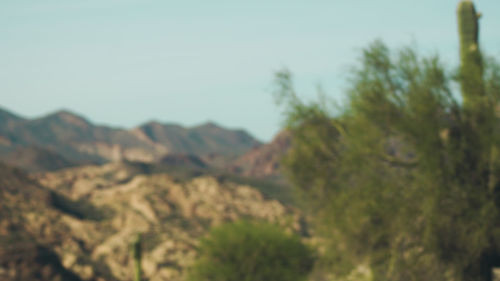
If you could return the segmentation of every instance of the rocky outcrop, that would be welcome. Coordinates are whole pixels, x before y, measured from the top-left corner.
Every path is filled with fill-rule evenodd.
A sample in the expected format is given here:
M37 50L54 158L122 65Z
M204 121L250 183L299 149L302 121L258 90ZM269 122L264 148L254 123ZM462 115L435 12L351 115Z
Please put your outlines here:
M25 170L31 172L52 171L78 165L70 161L53 151L39 147L30 146L28 147L19 147L11 151L0 157L1 160L5 163Z
M64 226L69 237L55 247L54 251L60 256L63 266L87 280L103 277L124 280L130 279L132 267L129 251L130 240L138 232L143 233L144 243L143 265L145 276L150 280L181 280L184 270L197 255L196 249L199 238L205 234L211 226L244 218L264 220L276 223L292 231L303 232L303 225L300 214L296 209L264 196L251 186L225 181L209 176L204 176L182 181L175 180L167 174L145 174L136 166L124 163L112 163L101 166L93 166L74 168L38 175L37 178L41 184L75 202L85 201L103 214L99 219L85 219L85 215L76 217L69 212L59 214L56 224ZM45 224L38 228L50 228L53 224Z
M37 280L41 281L50 280L81 280L78 276L63 266L59 257L53 249L61 246L68 237L67 228L64 224L60 222L60 217L66 215L54 206L52 200L54 192L40 185L18 170L0 164L0 213L0 280Z
M79 281L83 280L79 276L63 267L58 255L48 248L25 241L21 246L0 249L0 280L38 281Z
M278 134L271 142L255 148L246 153L234 161L229 169L234 172L239 173L245 176L258 177L262 178L265 177L280 177L280 163L281 159L289 148L291 144L291 136L286 130Z

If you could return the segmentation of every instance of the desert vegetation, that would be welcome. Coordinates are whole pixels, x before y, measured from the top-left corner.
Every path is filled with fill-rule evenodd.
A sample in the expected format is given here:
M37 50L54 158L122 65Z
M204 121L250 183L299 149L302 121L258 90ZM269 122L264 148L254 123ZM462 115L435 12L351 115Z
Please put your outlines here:
M414 46L391 51L382 41L376 41L363 50L351 74L347 100L342 108L328 108L326 99L307 104L300 100L294 90L290 71L282 71L276 75L277 96L287 109L287 128L293 136L292 147L284 162L286 173L300 195L320 236L324 237L327 244L322 267L333 278L344 278L361 266L371 269L364 277L370 280L492 280L492 269L500 265L499 216L499 157L500 141L499 137L500 67L494 58L484 55L479 45L479 15L471 1L461 1L458 6L458 28L460 40L460 66L455 70L448 70L437 56L421 56Z
M299 236L286 233L277 226L268 223L240 221L235 223L223 225L213 229L208 236L201 240L198 260L191 266L186 279L191 281L202 280L217 280L221 281L252 280L300 281L305 280L313 265L314 257L313 251L301 241Z
M272 143L263 144L243 130L223 128L213 123L189 127L152 121L132 129L115 128L97 125L68 111L62 111L39 118L23 118L0 109L0 161L7 163L0 165L0 280L26 280L245 281L409 281L416 280L471 281L495 281L494 268L500 268L500 66L495 58L487 55L479 44L479 14L471 0L461 0L457 10L459 66L449 68L438 55L425 55L416 47L389 48L382 39L373 42L361 51L350 72L344 103L337 104L321 92L317 101L305 102L297 92L292 72L286 68L276 73L273 94L284 113L284 125Z

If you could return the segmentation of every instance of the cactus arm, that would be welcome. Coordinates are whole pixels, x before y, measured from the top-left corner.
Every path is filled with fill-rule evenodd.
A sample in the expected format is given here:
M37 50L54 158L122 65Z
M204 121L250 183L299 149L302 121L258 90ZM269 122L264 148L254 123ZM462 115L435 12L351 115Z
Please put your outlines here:
M462 0L458 5L457 13L458 17L458 26L460 46L460 67L461 85L464 104L464 108L474 111L481 110L481 100L484 95L483 68L481 55L479 47L479 19L481 15L477 13L472 1L468 0Z
M141 251L142 253L141 244L141 235L139 232L134 239L132 243L132 256L134 260L134 281L141 281L142 279L141 257Z
M459 26L460 48L460 54L462 60L466 59L470 52L478 48L478 38L479 30L478 21L479 17L472 2L468 0L460 2L458 6L458 22Z

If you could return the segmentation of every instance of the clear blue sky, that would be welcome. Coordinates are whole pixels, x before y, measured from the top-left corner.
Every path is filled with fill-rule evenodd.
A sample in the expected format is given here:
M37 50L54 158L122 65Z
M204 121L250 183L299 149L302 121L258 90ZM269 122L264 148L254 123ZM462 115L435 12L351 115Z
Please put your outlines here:
M271 0L233 1L101 0L1 0L0 6L0 106L28 117L35 117L63 108L72 110L97 123L130 128L152 119L191 126L210 120L231 128L243 128L262 140L269 140L280 128L281 116L269 92L274 72L286 65L294 74L299 91L304 98L313 98L319 82L331 97L341 97L346 69L354 63L360 49L376 38L381 38L393 48L416 42L424 54L439 52L447 63L454 65L458 54L455 11L458 0L383 0L275 1ZM483 49L500 59L500 0L475 0L476 6L483 14L481 21L481 41Z

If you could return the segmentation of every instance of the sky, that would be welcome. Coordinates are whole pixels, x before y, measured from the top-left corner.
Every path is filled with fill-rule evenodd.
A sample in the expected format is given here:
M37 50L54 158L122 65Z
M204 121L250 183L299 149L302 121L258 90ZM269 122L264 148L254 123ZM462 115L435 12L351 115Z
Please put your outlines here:
M0 0L0 106L25 117L34 118L62 109L71 110L98 124L128 128L153 120L190 126L212 121L226 127L244 129L262 141L269 141L280 129L283 117L271 94L274 73L286 67L292 72L299 96L306 100L316 99L319 84L332 99L341 99L345 90L348 69L354 65L362 49L376 39L381 39L393 49L415 44L423 55L439 54L450 67L456 66L458 56L458 37L456 29L456 0L352 0L306 1L254 0L250 1L86 0ZM489 54L500 59L500 0L475 0L476 8L482 13L480 45Z

